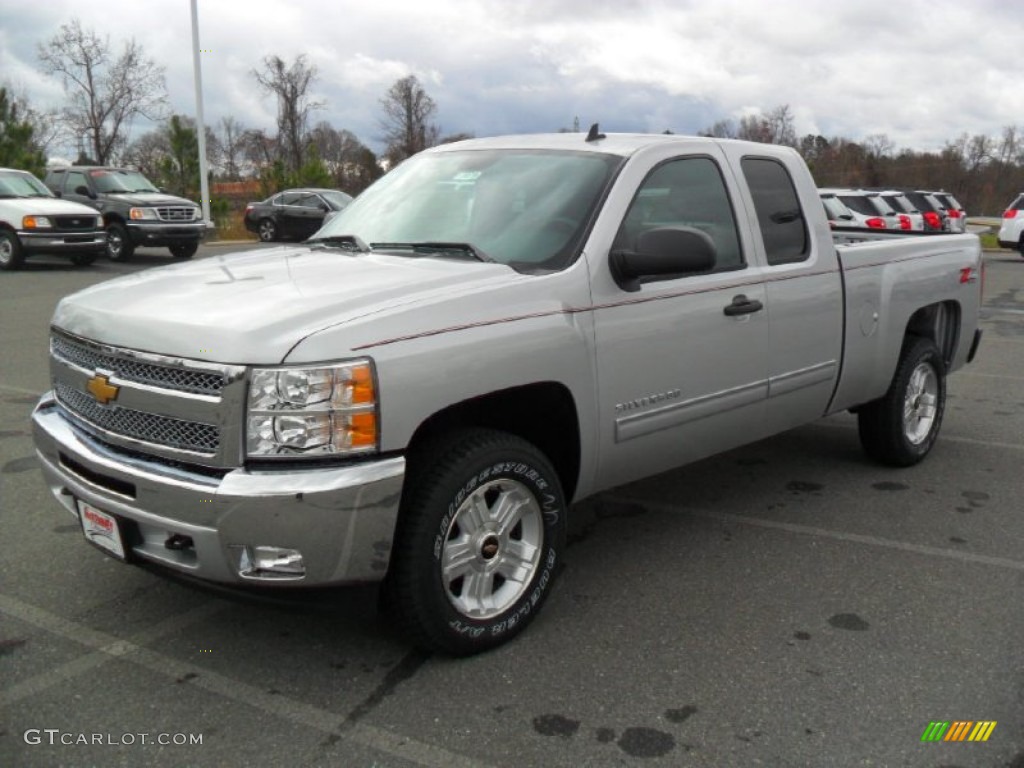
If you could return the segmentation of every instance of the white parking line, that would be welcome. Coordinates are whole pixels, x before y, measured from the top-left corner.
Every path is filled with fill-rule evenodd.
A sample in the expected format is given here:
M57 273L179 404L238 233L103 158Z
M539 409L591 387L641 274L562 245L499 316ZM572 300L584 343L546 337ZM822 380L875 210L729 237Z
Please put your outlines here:
M110 660L127 661L165 677L179 680L188 676L187 683L220 696L296 723L427 768L493 768L488 764L387 730L362 723L344 724L345 715L325 710L281 694L272 694L236 679L146 648L142 644L213 615L225 606L221 603L212 602L164 621L126 641L8 596L0 594L0 613L32 625L70 641L93 648L93 652L0 692L0 707L7 707L14 702L54 686Z
M655 502L635 497L609 494L606 498L620 503L638 505L665 513L682 514L725 522L734 523L810 536L864 544L966 563L983 565L1013 570L1024 571L1024 562L1011 559L923 545L871 536L747 516Z

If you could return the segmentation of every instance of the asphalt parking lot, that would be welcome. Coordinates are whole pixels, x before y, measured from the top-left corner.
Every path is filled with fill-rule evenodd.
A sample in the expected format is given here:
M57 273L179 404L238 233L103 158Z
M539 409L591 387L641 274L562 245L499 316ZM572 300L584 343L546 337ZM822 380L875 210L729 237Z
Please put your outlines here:
M425 656L411 648L378 617L373 589L318 591L272 601L219 593L118 564L84 542L78 526L43 488L27 419L46 383L47 320L61 295L118 274L169 262L162 252L142 250L130 265L101 262L88 270L41 258L22 272L0 274L0 724L0 765L363 766L367 768L496 766L1024 766L1024 605L1020 599L1024 570L1024 259L1014 252L988 252L982 345L976 362L951 378L943 435L927 462L908 470L881 469L862 458L853 417L844 414L592 499L574 507L566 568L543 613L515 643L464 661ZM995 721L986 742L921 742L932 721ZM200 257L233 249L204 247Z

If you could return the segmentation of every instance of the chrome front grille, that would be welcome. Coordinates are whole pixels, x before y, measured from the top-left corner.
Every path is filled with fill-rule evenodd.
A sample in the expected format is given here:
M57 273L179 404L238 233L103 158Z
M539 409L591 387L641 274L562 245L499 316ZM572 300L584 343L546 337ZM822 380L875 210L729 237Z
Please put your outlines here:
M180 392L219 396L225 383L223 374L189 368L160 365L117 356L71 340L61 336L52 336L51 341L51 351L55 357L91 371L101 370L111 372L121 379Z
M195 208L186 206L177 206L173 207L157 207L156 210L158 215L161 220L171 222L191 222L196 220Z
M102 406L83 392L58 382L54 390L58 403L73 415L100 429L151 444L212 455L217 452L220 444L219 429L214 425L182 420L125 408L115 405Z
M67 418L108 446L128 450L168 462L182 462L219 471L239 466L243 458L245 400L248 388L246 367L156 354L103 344L55 329L51 335L50 362L52 385L58 404Z

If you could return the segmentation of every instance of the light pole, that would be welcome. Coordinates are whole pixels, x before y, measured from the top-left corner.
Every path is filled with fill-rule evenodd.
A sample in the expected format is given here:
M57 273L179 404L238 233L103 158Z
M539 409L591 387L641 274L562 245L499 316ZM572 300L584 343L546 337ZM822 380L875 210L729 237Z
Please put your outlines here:
M191 0L191 12L194 70L194 77L196 100L196 112L201 192L201 204L203 217L208 227L213 226L210 211L210 198L207 169L207 162L201 72L197 11L197 0Z

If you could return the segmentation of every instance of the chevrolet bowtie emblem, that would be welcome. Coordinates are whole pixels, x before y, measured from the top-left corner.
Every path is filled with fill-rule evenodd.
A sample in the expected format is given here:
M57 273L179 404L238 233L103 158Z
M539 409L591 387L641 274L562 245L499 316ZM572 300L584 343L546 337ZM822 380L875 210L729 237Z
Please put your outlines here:
M106 404L116 398L119 392L119 387L110 384L107 377L96 373L87 383L87 389L100 404Z

